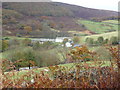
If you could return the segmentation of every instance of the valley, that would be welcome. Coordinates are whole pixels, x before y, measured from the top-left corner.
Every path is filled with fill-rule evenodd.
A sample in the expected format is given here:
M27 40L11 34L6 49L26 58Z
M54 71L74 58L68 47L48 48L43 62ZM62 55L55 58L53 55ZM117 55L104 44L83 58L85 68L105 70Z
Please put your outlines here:
M29 2L4 2L2 8L2 36L0 44L1 44L0 54L0 58L1 70L2 70L1 75L2 81L0 81L3 85L3 88L47 88L93 88L97 89L104 88L118 88L120 85L119 80L120 72L119 74L120 69L119 48L120 42L118 33L119 21L119 17L117 16L118 12L114 11L94 9L80 6L57 2L33 2L35 3Z

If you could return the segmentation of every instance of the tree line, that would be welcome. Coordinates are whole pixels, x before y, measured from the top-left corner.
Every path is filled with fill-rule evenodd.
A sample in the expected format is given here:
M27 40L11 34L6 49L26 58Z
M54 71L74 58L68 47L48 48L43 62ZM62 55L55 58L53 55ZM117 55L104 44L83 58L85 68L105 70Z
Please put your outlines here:
M94 38L88 37L86 38L85 41L88 45L101 45L108 44L115 45L119 44L118 37L114 36L113 36L109 39L107 38L105 39L101 36L97 38L97 40L92 39Z

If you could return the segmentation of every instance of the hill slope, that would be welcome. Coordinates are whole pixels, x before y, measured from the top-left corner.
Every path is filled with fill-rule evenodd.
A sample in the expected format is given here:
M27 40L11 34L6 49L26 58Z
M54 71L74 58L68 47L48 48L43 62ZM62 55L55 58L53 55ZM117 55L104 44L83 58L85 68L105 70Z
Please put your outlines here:
M26 15L35 16L44 16L42 15L47 16L67 16L76 17L88 19L94 17L105 17L116 16L117 14L117 12L112 11L102 10L87 8L79 6L62 3L56 2L31 2L33 3L29 2L25 3L26 2L22 2L16 3L18 2L13 3L13 2L11 3L3 3L3 8L6 9L11 9L19 12Z
M117 12L104 10L100 10L82 7L80 6L72 5L63 3L55 2L18 2L11 2L13 3L8 2L4 2L2 7L3 11L2 15L3 21L3 36L6 35L15 36L15 35L19 36L23 35L21 36L39 37L53 38L57 36L72 36L77 33L80 32L90 32L90 34L94 34L93 30L92 30L85 26L85 24L81 23L77 23L77 20L81 18L84 19L89 20L93 18L100 18L115 17L117 16Z

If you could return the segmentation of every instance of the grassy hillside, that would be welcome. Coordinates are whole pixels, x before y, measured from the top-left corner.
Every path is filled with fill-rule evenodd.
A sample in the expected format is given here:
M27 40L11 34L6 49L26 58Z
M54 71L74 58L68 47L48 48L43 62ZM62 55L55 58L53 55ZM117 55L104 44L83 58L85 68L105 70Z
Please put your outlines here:
M102 33L116 30L116 26L111 24L104 24L95 22L87 21L86 20L89 20L92 18L107 17L116 16L117 14L117 12L104 10L100 10L82 7L80 6L72 5L63 3L55 2L43 2L37 3L39 2L29 3L25 3L21 2L21 3L16 2L8 3L4 2L2 6L3 11L2 15L3 13L2 19L3 17L3 37L4 35L13 36L22 36L35 37L39 37L54 38L57 36L62 36L60 37L69 36L73 36L74 34L85 35L87 34ZM86 19L79 22L80 23L76 23L76 20L78 20L78 18ZM26 31L25 27L29 27L32 29L28 30L28 28ZM91 25L95 24L94 25L94 26Z
M118 20L106 20L104 21L101 22L109 23L118 24Z
M87 29L91 31L99 34L107 32L116 31L118 30L118 25L108 23L98 22L91 21L85 20L78 20L79 25L80 24L83 24Z
M114 31L116 32L112 32L100 34L85 36L82 36L80 40L82 41L80 42L84 42L87 37L94 38L92 39L97 40L97 38L101 36L105 39L109 39L113 36L117 36L118 38L118 31Z
M44 69L48 69L50 71L49 67L43 67L41 68L39 68L31 70L23 70L15 73L19 76L14 75L14 79L16 77L18 77L24 74L24 75L29 72L31 71L39 73L40 72L46 70ZM57 66L68 68L66 69L71 69L72 67L72 69L76 67L76 65L83 65L84 67L85 63L83 62L79 63L75 63L61 64ZM88 61L90 62L85 62L91 67L96 67L100 65L100 64L98 61L97 63L92 61ZM102 61L102 63L103 63L101 67L108 66L112 65L111 64L111 62L109 61ZM50 66L50 67L54 67L55 66ZM8 72L5 72L6 75ZM11 73L13 72L9 72L9 74Z

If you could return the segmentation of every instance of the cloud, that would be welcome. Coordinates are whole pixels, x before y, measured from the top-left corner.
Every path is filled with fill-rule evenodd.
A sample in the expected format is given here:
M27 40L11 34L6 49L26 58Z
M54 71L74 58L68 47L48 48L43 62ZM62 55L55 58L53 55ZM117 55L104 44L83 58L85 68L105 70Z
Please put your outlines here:
M118 4L119 0L0 0L2 2L52 2L50 1L57 2L62 2L72 4L81 6L91 8L101 9L110 10L118 11Z
M51 2L51 0L0 0L2 2Z
M73 4L86 7L100 9L113 10L117 11L118 9L118 4L119 0L52 0L58 2L63 2L71 4Z

